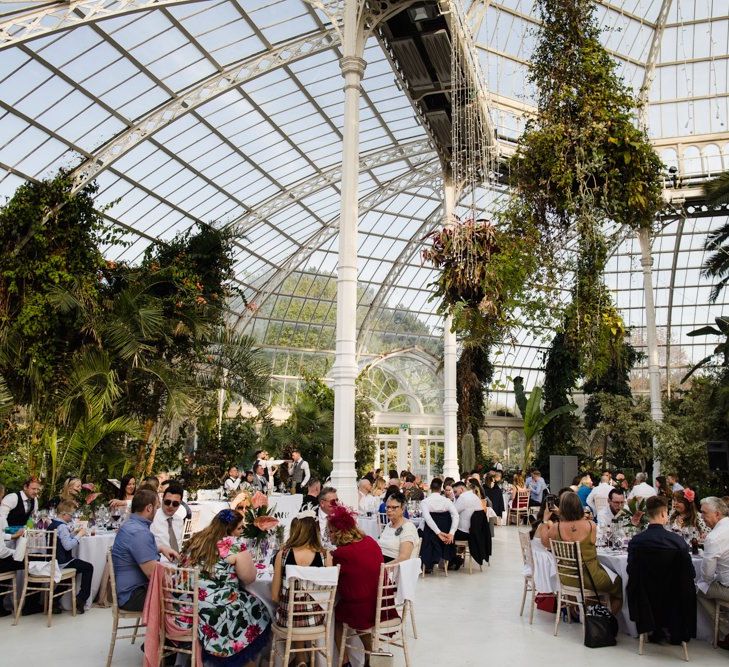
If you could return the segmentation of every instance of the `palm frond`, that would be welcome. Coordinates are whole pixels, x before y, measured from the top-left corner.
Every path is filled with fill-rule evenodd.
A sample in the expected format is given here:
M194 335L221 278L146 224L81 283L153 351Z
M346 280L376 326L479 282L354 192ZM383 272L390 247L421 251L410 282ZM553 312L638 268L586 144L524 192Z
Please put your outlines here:
M67 423L75 415L80 418L85 415L101 413L109 409L121 393L116 381L116 375L111 366L111 361L107 352L96 348L86 348L73 360L66 387L61 391L59 405L59 420L63 423Z
M705 184L704 189L707 202L712 205L729 203L729 172L724 172L711 181Z

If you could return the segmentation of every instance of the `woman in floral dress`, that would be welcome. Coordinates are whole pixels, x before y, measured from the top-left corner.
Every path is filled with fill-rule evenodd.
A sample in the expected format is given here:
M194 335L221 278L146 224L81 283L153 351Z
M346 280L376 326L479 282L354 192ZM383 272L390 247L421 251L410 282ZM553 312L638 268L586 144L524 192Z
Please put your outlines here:
M257 597L246 590L245 586L255 580L256 570L250 555L240 537L244 524L243 515L237 511L226 509L218 513L208 527L193 536L184 551L182 562L186 567L200 567L199 594L199 638L202 645L205 665L222 665L236 667L253 662L266 645L269 639L271 619L265 606Z

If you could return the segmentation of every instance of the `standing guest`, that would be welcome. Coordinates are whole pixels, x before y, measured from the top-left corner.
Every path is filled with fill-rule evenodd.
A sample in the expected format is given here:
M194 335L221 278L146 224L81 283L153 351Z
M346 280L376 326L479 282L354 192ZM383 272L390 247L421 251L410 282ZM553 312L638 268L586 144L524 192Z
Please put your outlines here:
M602 532L611 526L615 518L625 506L625 495L623 490L619 488L613 488L608 495L608 505L600 510L597 514L596 518L598 527L598 531Z
M308 462L303 459L299 449L293 449L291 452L292 462L289 467L290 474L291 490L292 493L300 493L306 487L311 476Z
M215 516L209 526L193 535L182 556L183 566L200 568L199 620L198 635L203 651L204 664L242 665L252 664L267 645L270 633L270 616L263 602L244 587L256 580L256 568L241 536L244 526L244 515L234 510L224 509Z
M318 497L321 491L321 482L317 479L313 478L309 480L307 487L307 494L304 496L301 507L301 511L311 510L316 511L318 507Z
M292 520L288 539L274 559L274 570L271 593L272 599L278 603L276 614L276 624L283 627L287 627L288 617L288 589L286 585L286 565L295 565L305 567L323 567L332 565L332 557L322 546L319 527L313 511L304 511Z
M228 469L226 477L223 483L223 486L226 494L230 494L232 492L237 491L241 483L241 476L238 467L232 464Z
M664 529L668 521L667 500L659 496L646 499L646 511L649 521L645 531L634 536L629 542L627 567L628 579L626 590L631 620L636 622L639 633L649 632L649 641L660 643L664 638L664 628L668 630L671 643L678 644L694 636L696 628L696 595L694 583L695 572L686 542L680 537ZM666 586L666 580L670 580L670 586Z
M665 498L669 501L673 498L673 493L670 487L667 482L667 478L664 476L656 476L655 481L656 495Z
M431 494L423 500L421 504L421 511L424 521L430 528L444 543L448 544L452 543L459 524L459 514L454 503L441 493L443 485L442 480L435 478L431 481L430 488ZM431 516L434 513L443 513L448 512L451 517L451 523L450 528L447 532L440 529Z
M78 546L80 538L87 534L85 528L81 527L74 531L69 524L77 507L76 502L66 500L59 503L56 510L58 516L50 522L49 530L55 530L57 535L56 552L56 558L58 565L62 568L74 569L81 577L81 586L76 598L76 609L77 613L83 614L85 610L85 605L91 594L91 588L94 568L92 564L83 560L74 557L71 551ZM57 610L60 614L60 606Z
M715 616L716 600L729 603L729 517L729 509L722 499L715 497L708 497L701 500L701 514L706 525L710 530L704 541L704 553L701 568L701 575L698 587L698 601L707 612L713 620ZM721 639L717 644L722 648L729 650L729 625L724 617L720 615L719 627Z
M2 500L0 504L0 533L7 527L16 527L25 526L33 514L38 511L38 496L41 490L41 481L36 477L29 477L25 481L21 490L17 492L7 494Z
M613 581L597 560L596 541L596 534L597 528L594 522L584 518L584 510L578 495L570 490L562 494L559 504L559 521L551 526L542 536L542 542L545 548L549 549L549 540L555 540L579 543L582 556L584 580L589 582L591 577L598 592L604 592L609 594L611 607L614 614L618 613L622 605L622 582L619 576ZM569 586L580 586L575 577L559 575L563 584ZM544 516L544 521L549 521L552 517L552 513L548 509Z
M24 560L16 561L14 557L14 551L4 539L0 539L0 573L14 572L24 570ZM15 541L24 535L26 529L22 528L12 534L5 536L9 542ZM10 616L14 611L5 609L2 603L0 603L0 617ZM40 606L38 606L37 611L41 611Z
M82 487L82 482L80 478L76 477L69 477L64 482L61 491L58 496L51 498L45 506L46 509L55 509L61 502L66 501L73 503L77 509L79 503L77 499Z
M532 506L540 506L542 501L543 493L548 488L538 469L533 469L531 475L531 479L525 483L530 492L529 505Z
M694 503L695 497L695 493L690 489L684 489L673 493L673 508L669 520L669 528L674 531L685 533L693 538L696 537L699 541L703 541L709 530L702 517L697 511Z
M657 495L656 489L647 483L648 475L644 472L636 473L634 485L628 496L628 501L635 497L645 499Z
M360 632L374 627L377 600L380 581L380 568L383 562L383 555L376 541L362 532L357 526L355 517L345 506L337 505L332 510L328 518L328 531L335 549L333 553L333 564L340 566L337 595L338 599L335 609L335 636L337 645L343 650L343 623ZM361 638L366 651L372 651L371 634L364 634Z
M331 550L333 546L329 536L329 525L328 520L334 508L338 506L338 501L337 490L331 487L326 487L320 493L318 499L317 518L319 525L323 545L327 550Z
M666 475L666 479L667 483L670 489L674 492L681 491L685 489L679 482L679 476L675 473Z
M152 520L159 504L158 494L145 488L136 493L131 504L131 514L118 531L112 549L112 560L117 586L117 595L119 607L128 611L143 611L149 580L156 566L159 552L171 561L178 559L178 553L164 546L158 548L150 529Z
M459 541L463 540L468 541L472 514L476 511L482 511L482 506L480 498L471 490L467 488L464 482L458 481L453 486L454 493L456 497L455 507L459 515L459 523L454 538Z
M512 508L516 508L518 496L517 495L519 491L527 490L526 483L523 475L519 472L515 472L512 478L511 489L511 504Z
M113 508L121 508L130 506L136 491L136 480L132 474L123 476L115 499L111 500L110 505Z
M593 516L597 516L598 510L595 501L596 498L608 498L610 493L614 488L611 483L610 473L608 472L602 474L600 482L597 487L595 487L591 490L586 499L586 505L591 509Z
M268 480L265 474L264 465L259 461L254 468L254 487L259 491L265 495L269 494L268 493Z
M405 519L404 513L406 500L403 493L398 492L391 494L387 501L386 508L388 522L384 527L378 540L385 562L399 562L407 560L411 557L413 550L419 539L418 532L413 523Z
M184 524L187 512L182 500L185 490L178 484L173 482L167 485L163 494L161 506L156 511L150 529L154 537L157 548L166 547L175 552L180 552L183 542Z
M400 487L400 477L396 469L391 469L388 473L388 487L394 485Z
M357 485L358 489L358 503L357 507L360 512L369 512L376 511L376 509L372 509L371 502L371 497L372 485L368 479L364 478L359 480Z
M579 486L576 493L577 493L584 508L588 506L587 501L588 497L592 491L593 487L593 481L590 475L586 474L581 477Z

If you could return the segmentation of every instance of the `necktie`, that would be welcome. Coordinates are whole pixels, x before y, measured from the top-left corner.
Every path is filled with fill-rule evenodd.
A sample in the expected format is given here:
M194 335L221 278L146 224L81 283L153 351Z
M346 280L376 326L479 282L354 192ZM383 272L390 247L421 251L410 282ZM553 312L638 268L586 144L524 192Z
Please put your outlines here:
M176 536L172 526L173 517L167 517L168 528L169 540L171 549L177 552L179 551L179 548Z

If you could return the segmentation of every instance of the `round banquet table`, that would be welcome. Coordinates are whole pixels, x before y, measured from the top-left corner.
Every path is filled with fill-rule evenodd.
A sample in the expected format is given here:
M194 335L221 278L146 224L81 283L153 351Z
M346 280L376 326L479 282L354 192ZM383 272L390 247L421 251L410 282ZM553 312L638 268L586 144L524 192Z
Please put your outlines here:
M209 526L214 516L223 509L229 509L231 505L227 502L210 500L208 501L200 501L188 503L193 516L192 523L194 533L197 532Z
M380 537L380 529L378 516L373 516L359 515L357 518L358 527L367 535L376 540Z
M604 566L621 576L623 587L623 605L618 620L621 631L635 637L638 636L636 625L630 619L627 601L627 583L628 579L627 566L627 552L615 552L608 550L598 549L598 561ZM696 639L713 642L713 622L704 612L702 607L698 604L697 615L697 628ZM700 572L702 556L691 556L696 573Z

